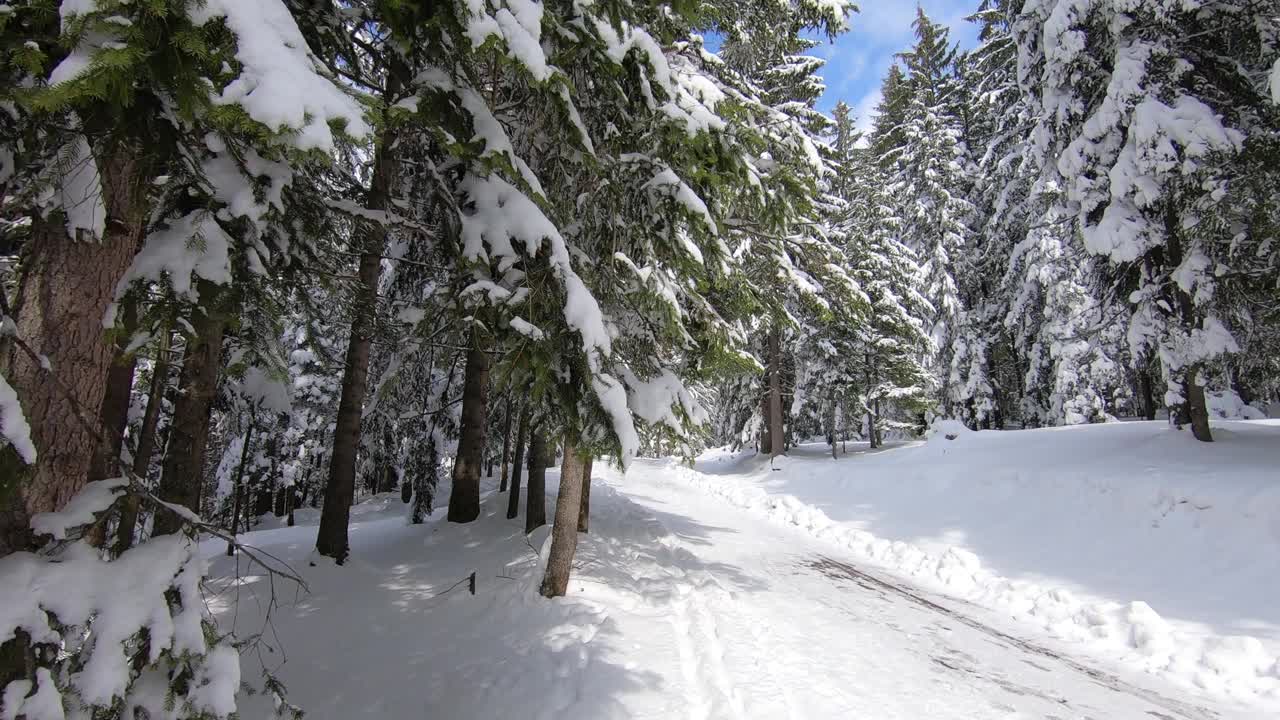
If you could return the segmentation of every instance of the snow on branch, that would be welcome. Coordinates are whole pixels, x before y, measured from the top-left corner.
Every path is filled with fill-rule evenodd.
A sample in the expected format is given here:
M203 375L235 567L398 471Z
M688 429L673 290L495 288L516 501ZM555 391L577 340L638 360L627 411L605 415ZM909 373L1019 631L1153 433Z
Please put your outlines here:
M193 8L192 18L198 25L221 17L237 39L236 58L242 66L240 76L225 87L215 101L223 104L238 104L255 120L275 130L289 130L297 133L292 142L300 149L320 149L327 152L334 148L334 139L328 124L331 120L345 122L347 133L361 138L370 132L360 104L321 71L291 13L280 0L209 0Z

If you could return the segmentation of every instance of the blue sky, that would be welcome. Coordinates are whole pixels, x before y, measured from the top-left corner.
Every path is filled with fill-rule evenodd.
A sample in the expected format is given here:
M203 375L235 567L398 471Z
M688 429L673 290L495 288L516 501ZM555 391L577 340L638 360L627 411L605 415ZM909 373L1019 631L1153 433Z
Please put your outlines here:
M819 106L829 113L838 100L842 100L853 108L860 127L868 128L870 115L880 100L879 87L894 58L894 54L910 47L913 41L912 23L915 17L917 3L910 0L860 0L861 11L850 16L850 31L842 35L833 43L825 43L809 52L828 60L822 74L828 87ZM950 26L952 43L959 42L962 48L971 48L976 42L976 26L963 20L978 6L978 0L919 0L919 4L933 20Z

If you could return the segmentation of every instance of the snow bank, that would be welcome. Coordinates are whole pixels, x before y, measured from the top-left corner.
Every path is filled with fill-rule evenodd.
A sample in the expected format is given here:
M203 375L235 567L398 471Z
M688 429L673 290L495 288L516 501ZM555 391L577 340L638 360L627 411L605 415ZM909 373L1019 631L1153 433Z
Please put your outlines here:
M1280 565L1280 480L1280 427L1261 423L1219 423L1214 445L1199 444L1161 422L1112 424L1032 431L967 433L962 442L939 442L937 434L926 444L832 462L825 446L801 447L778 474L753 458L703 457L695 470L671 464L672 475L733 504L839 545L871 563L938 591L1009 614L1059 639L1084 645L1095 654L1214 693L1280 708ZM951 434L946 423L937 423L933 432Z

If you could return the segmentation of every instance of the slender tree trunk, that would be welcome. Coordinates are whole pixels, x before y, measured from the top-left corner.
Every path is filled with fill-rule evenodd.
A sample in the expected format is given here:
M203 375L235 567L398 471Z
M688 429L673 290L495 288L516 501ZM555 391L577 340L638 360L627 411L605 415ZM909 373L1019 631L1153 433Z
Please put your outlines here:
M784 453L785 443L783 425L781 384L782 361L780 339L780 332L776 326L769 335L769 412L768 419L770 439L770 458Z
M106 392L106 377L113 359L113 348L105 336L102 321L120 280L138 249L146 216L147 191L150 185L149 157L135 148L119 145L96 155L107 213L104 236L99 240L71 238L59 213L34 218L31 236L24 249L21 281L10 313L16 336L47 360L47 364L29 356L10 338L0 348L0 374L15 391L29 425L37 455L34 465L26 465L11 444L0 450L0 557L36 545L28 523L33 514L60 509L84 486L101 437L97 422Z
M106 434L104 446L92 457L87 481L92 482L119 476L120 470L120 457L123 444L123 436L128 424L128 414L136 365L136 356L125 352L129 339L128 335L137 325L136 306L130 302L125 308L122 326L124 337L118 340L114 351L112 363L108 372L106 389L99 415L99 424Z
M1194 365L1187 370L1184 385L1186 396L1186 405L1188 409L1193 436L1203 442L1213 442L1208 413L1204 387L1198 381L1200 365Z
M577 529L581 505L584 465L583 458L579 455L576 443L566 432L564 440L560 483L552 532L552 541L547 565L540 591L543 596L551 598L565 595L577 544Z
M105 440L91 458L87 481L93 482L121 476L120 458L126 429L137 356L124 352L128 336L118 341L107 377L106 389L99 415L99 426L105 434ZM92 528L86 539L92 545L99 547L106 545L106 524L98 524ZM132 304L129 304L123 329L129 333L137 323Z
M512 401L509 393L505 403L505 415L504 424L503 447L501 459L500 482L500 491L503 492L507 490L508 478L508 469L510 458L512 426Z
M356 459L360 444L363 407L367 389L367 380L371 346L376 323L377 291L382 256L386 241L386 229L366 224L362 232L357 287L334 434L333 447L316 545L319 554L332 558L341 565L349 554L348 524L355 490ZM373 175L366 206L375 211L389 208L393 181L397 173L400 159L394 131L388 123L381 132L375 153ZM388 94L394 93L390 86L395 84L395 73L389 73Z
M874 443L874 447L878 448L882 447L883 443L882 431L878 424L873 424L871 428L871 433ZM872 404L873 411L872 414L873 421L880 416L881 401L877 398Z
M588 533L589 529L590 495L592 470L594 458L588 455L583 458L583 469L580 506L578 517L577 531L584 533Z
M828 394L829 399L826 423L827 426L826 431L828 441L833 459L837 459L836 417L836 394L833 388Z
M1156 419L1156 407L1154 396L1153 384L1150 370L1146 368L1139 370L1139 380L1143 414L1147 420L1151 421Z
M422 524L432 511L440 464L434 426L432 432L428 437L425 452L425 461L422 465L427 470L414 476L413 506L411 516L412 524Z
M771 416L770 404L771 396L767 387L768 378L770 377L770 371L766 368L766 388L760 399L762 424L759 436L758 445L758 452L762 454L771 454L772 440L770 436L771 424L770 420Z
M1203 442L1213 442L1203 387L1198 380L1201 365L1196 364L1183 369L1183 400L1178 409L1178 420L1180 424L1190 424L1194 438ZM1172 268L1181 266L1183 259L1181 244L1181 230L1174 201L1170 200L1166 204L1165 216L1167 261L1166 266ZM1172 290L1184 331L1202 326L1202 321L1198 316L1192 297L1180 287L1174 286Z
M180 381L181 393L175 406L159 487L159 497L164 501L185 507L198 515L202 488L204 457L220 365L221 348L226 322L213 302L206 301L206 309L191 320L197 335L188 340ZM156 512L153 526L155 535L169 534L179 530L183 524L172 512ZM220 292L201 281L203 298L212 298Z
M530 412L529 403L522 403L515 441L511 483L506 517L511 520L518 516L521 481L522 466L524 459L526 441L530 419Z
M473 332L466 362L461 417L461 431L452 475L453 483L448 506L447 521L462 523L471 522L478 518L480 513L480 476L485 446L487 418L488 357L480 345L480 338Z
M256 423L256 418L251 416L243 444L240 458L233 484L233 493L234 499L230 525L230 530L233 536L236 534L236 528L241 510L243 479L246 468ZM234 554L234 545L229 541L226 552L229 557Z
M528 472L525 533L529 534L535 529L546 524L545 491L545 479L547 444L545 436L540 428L533 428L528 450L527 467Z
M171 337L170 331L166 328L162 335L152 376L147 405L142 422L134 455L132 470L134 475L142 481L146 481L151 462L157 443L157 430L166 390L169 382L170 364L169 356ZM115 552L118 556L131 547L136 529L139 511L139 499L131 494L123 502L116 535Z

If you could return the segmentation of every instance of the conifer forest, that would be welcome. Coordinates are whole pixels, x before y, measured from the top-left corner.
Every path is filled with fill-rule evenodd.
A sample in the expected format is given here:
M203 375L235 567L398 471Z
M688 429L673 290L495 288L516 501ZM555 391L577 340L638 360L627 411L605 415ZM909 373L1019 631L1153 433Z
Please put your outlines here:
M899 0L501 0L0 0L0 720L464 718L1264 718L1280 710L1280 423L1280 319L1280 3L1276 0L948 0L954 19ZM892 7L907 41L887 61L874 107L858 112L826 58Z

